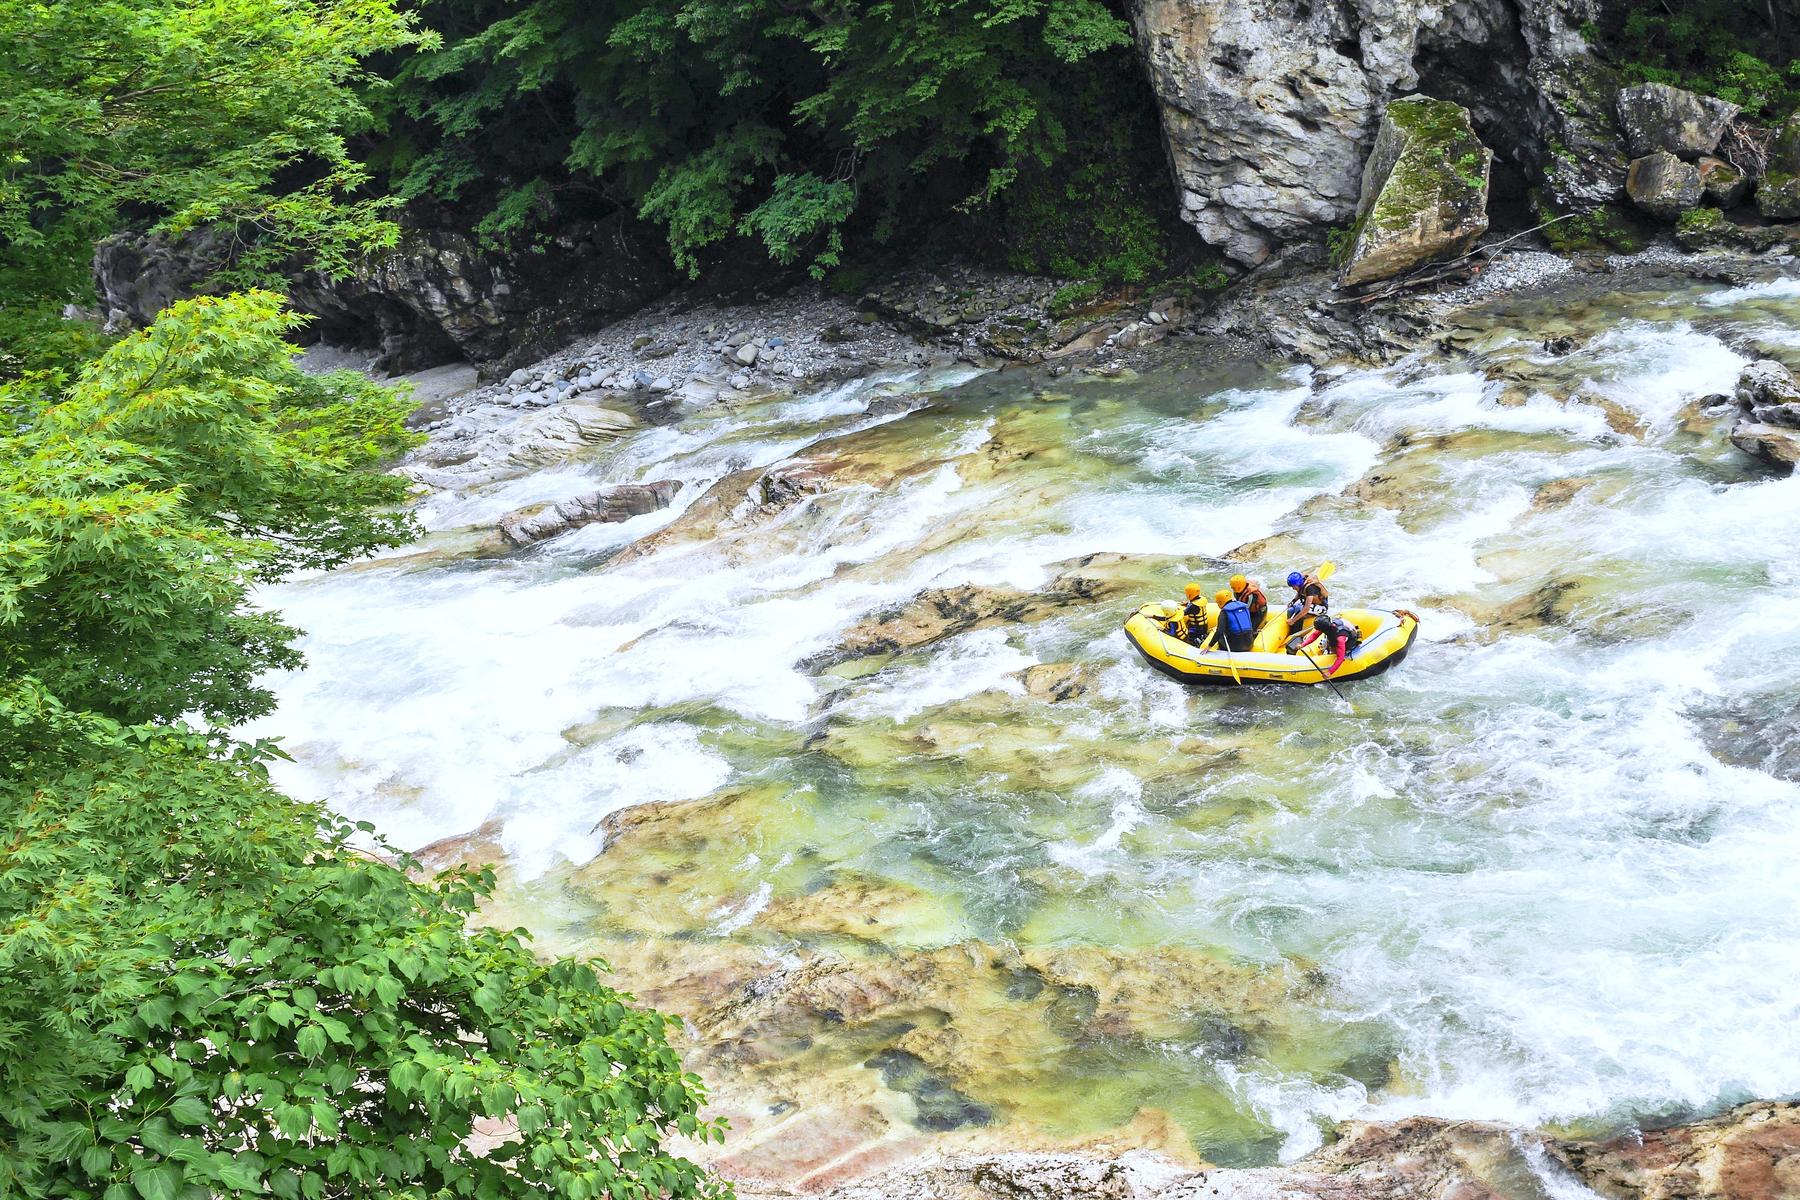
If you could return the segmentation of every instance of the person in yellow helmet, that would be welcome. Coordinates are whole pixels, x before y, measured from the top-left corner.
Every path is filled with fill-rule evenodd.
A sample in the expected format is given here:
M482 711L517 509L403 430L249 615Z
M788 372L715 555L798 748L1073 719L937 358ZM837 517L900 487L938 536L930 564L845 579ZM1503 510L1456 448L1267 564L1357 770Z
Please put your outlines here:
M1260 581L1248 578L1241 574L1234 574L1228 582L1234 599L1244 602L1248 606L1253 627L1260 630L1268 611L1268 599L1261 586Z
M1196 646L1200 645L1207 636L1211 623L1209 609L1201 595L1202 591L1200 584L1189 582L1184 589L1185 603L1178 616L1167 623L1166 632Z
M1254 642L1255 626L1251 619L1249 605L1242 600L1235 599L1231 590L1223 588L1217 592L1215 599L1220 615L1215 626L1219 639L1224 643L1224 647L1235 653L1251 650Z

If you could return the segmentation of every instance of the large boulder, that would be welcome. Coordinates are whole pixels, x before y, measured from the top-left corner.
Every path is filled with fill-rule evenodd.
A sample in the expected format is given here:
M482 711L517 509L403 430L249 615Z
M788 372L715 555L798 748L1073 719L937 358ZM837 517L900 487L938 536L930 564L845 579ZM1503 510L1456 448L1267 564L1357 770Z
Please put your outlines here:
M1662 220L1672 222L1700 203L1705 191L1698 168L1666 151L1657 151L1632 161L1626 181L1627 194L1637 207Z
M1755 199L1760 215L1772 220L1791 220L1800 218L1800 115L1795 115L1784 124L1773 139L1764 175L1757 188Z
M1468 106L1483 137L1560 211L1584 211L1619 198L1626 162L1613 121L1614 77L1590 52L1580 29L1594 14L1591 4L1559 0L1391 0L1377 5L1358 0L1268 4L1253 0L1131 0L1127 5L1142 62L1156 97L1183 218L1230 258L1249 266L1263 261L1278 245L1351 220L1359 203L1361 172L1387 103L1423 89Z
M1492 153L1475 137L1466 108L1448 102L1415 95L1389 105L1365 168L1357 234L1341 279L1346 287L1388 278L1427 262L1454 257L1470 249L1488 226L1486 204Z
M1771 359L1761 359L1751 363L1743 369L1735 386L1734 394L1739 407L1748 418L1754 421L1800 429L1800 384L1784 364Z
M1618 115L1632 154L1639 158L1661 151L1689 160L1711 154L1740 108L1732 103L1660 83L1645 83L1622 89L1618 96Z

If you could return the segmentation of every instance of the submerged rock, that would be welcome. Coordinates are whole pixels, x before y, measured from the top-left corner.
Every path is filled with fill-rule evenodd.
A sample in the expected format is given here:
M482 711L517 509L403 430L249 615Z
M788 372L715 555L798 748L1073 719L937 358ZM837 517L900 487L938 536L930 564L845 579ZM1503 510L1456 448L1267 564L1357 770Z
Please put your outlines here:
M1735 104L1661 83L1643 83L1620 90L1617 103L1619 119L1633 155L1640 157L1661 152L1689 159L1711 154L1740 108Z
M966 584L924 591L903 604L851 625L842 635L839 648L808 664L816 670L864 656L903 652L973 630L1005 624L1025 624L1043 620L1064 609L1115 599L1141 587L1132 556L1101 552L1061 564L1062 570L1042 587L1029 591Z
M1662 220L1672 222L1701 202L1704 191L1699 169L1666 151L1656 151L1632 161L1627 175L1626 190L1633 203L1642 210Z
M681 486L677 481L662 480L646 484L627 484L552 503L535 505L509 513L498 521L498 530L513 546L522 547L595 523L615 523L667 507Z
M1388 278L1428 262L1455 257L1470 249L1488 226L1486 199L1493 154L1474 135L1467 110L1451 102L1416 96L1391 103L1383 117L1376 140L1364 170L1358 232L1341 280L1346 287Z

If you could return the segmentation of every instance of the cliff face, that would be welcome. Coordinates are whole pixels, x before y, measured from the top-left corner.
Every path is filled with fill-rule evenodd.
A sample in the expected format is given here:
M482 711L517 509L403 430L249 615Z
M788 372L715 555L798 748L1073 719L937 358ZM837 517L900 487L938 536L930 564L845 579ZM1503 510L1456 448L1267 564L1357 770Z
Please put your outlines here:
M1386 102L1415 91L1469 107L1478 136L1554 207L1587 208L1618 196L1626 163L1610 118L1616 87L1578 32L1605 0L1156 0L1131 0L1131 16L1139 52L1157 98L1183 216L1229 257L1248 266L1262 261L1278 244L1354 218L1364 164Z

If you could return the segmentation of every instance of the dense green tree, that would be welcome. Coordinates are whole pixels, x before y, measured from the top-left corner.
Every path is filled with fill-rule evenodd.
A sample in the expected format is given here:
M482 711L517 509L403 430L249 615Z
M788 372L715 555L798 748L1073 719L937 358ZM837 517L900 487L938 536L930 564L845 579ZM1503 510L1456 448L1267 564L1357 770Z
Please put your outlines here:
M0 391L0 408L27 414L22 427L0 442L0 669L33 675L69 706L129 722L170 721L192 712L228 724L266 712L271 700L255 678L273 667L294 666L293 632L274 615L247 606L248 588L302 567L328 567L412 536L408 517L383 508L404 498L404 480L365 469L407 445L405 396L354 375L308 376L295 367L283 334L298 322L272 294L251 294L178 303L150 328L114 345L45 408L32 378Z
M1740 105L1750 119L1779 120L1800 104L1800 16L1792 0L1668 0L1660 5L1623 5L1617 26L1607 38L1628 80L1663 82L1718 96Z
M91 241L114 230L122 213L149 218L173 233L213 223L256 230L252 262L268 263L299 247L330 267L392 236L392 227L380 218L380 201L353 198L367 174L346 149L345 138L369 126L366 93L381 84L362 64L369 55L417 41L411 22L390 0L0 0L0 80L5 80L7 103L0 106L0 239L7 251L7 301L17 300L25 283L54 283L85 267Z
M1068 94L1079 89L1082 62L1128 44L1127 26L1098 0L815 0L602 0L427 0L423 17L443 35L441 48L411 56L399 72L397 101L412 118L384 148L381 159L405 194L488 203L487 233L526 230L553 195L586 196L640 213L667 226L675 260L692 271L703 249L736 234L756 237L777 262L806 261L821 269L838 261L844 224L859 215L879 238L928 183L936 182L945 207L980 208L1025 172L1054 164L1070 143Z
M224 725L269 708L257 673L297 662L289 627L248 605L250 588L301 568L325 566L411 536L411 521L381 507L404 494L400 479L367 469L405 443L405 397L351 376L309 380L293 367L278 297L254 294L178 303L148 330L120 341L65 387L39 376L0 389L11 426L0 439L0 847L0 1195L157 1200L258 1195L293 1198L427 1196L690 1197L723 1191L711 1176L662 1148L667 1134L718 1135L697 1113L702 1093L667 1042L668 1018L636 1007L600 981L593 963L539 961L518 932L464 929L492 878L453 872L427 884L358 847L370 832L279 794L265 772L276 747L184 725L191 713ZM467 1140L483 1117L493 1121L498 1143L480 1154Z

